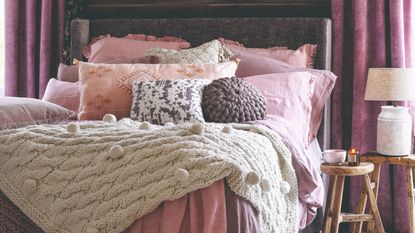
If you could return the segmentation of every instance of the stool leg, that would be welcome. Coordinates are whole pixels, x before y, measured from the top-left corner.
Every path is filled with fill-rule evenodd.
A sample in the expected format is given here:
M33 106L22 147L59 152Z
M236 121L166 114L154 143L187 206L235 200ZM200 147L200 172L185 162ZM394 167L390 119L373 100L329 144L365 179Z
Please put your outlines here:
M371 181L375 183L374 194L376 201L378 197L379 187L380 176L381 164L375 164L374 170L371 175L372 177ZM367 227L367 232L370 232L374 230L375 229L374 225L374 221L369 221ZM370 212L371 214L371 211Z
M330 233L331 218L330 214L331 215L333 208L333 201L335 194L335 186L337 177L335 176L330 176L329 179L329 184L325 209L324 215L323 232L324 233Z
M340 221L341 209L343 193L344 185L344 181L345 177L343 176L337 176L335 190L336 190L336 194L333 201L334 201L333 206L334 204L333 211L332 222L331 224L330 233L338 233Z
M367 174L364 176L365 184L366 188L370 205L371 210L373 214L373 215L377 230L376 232L382 233L386 233L385 232L379 212L377 205L377 202L372 189L371 186L371 184L369 176Z
M367 193L365 184L363 184L362 187L361 191L358 205L356 213L359 214L364 214L366 206L367 198ZM361 221L351 224L353 225L352 232L355 233L361 233L363 221Z
M414 190L413 175L413 169L411 166L407 166L406 168L407 180L407 184L408 200L409 208L408 206L409 216L409 232L414 232L415 221L414 216L414 195L413 188Z

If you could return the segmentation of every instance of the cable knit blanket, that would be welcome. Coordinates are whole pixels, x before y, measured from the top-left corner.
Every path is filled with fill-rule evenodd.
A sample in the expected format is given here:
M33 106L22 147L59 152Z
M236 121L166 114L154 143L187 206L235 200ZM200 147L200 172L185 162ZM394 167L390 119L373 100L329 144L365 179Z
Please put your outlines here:
M192 191L209 186L216 181L226 177L230 189L238 195L248 200L258 210L262 232L296 232L298 190L294 170L291 164L291 155L278 135L264 127L238 124L229 125L205 123L170 125L162 127L124 119L114 123L86 123L67 127L59 125L40 125L10 130L0 131L0 189L30 218L46 232L85 232L90 233L121 232L137 219L152 211L163 201L177 199Z

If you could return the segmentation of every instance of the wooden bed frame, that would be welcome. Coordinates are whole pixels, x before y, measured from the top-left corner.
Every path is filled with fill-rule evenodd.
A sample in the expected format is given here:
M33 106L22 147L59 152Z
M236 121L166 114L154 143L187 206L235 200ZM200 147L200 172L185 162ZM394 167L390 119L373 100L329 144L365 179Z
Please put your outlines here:
M92 37L108 33L115 36L123 36L130 33L139 34L147 34L159 36L177 36L185 39L195 46L219 37L223 37L241 42L248 47L272 47L276 45L283 46L294 49L306 43L318 44L318 49L315 66L318 69L331 70L331 20L327 18L282 18L276 17L274 18L164 18L140 19L108 19L86 20L73 20L71 26L71 57L79 60L83 60L82 50L88 43ZM330 110L330 101L327 102L323 119L318 135L318 139L320 146L323 150L330 147L330 127L331 123Z

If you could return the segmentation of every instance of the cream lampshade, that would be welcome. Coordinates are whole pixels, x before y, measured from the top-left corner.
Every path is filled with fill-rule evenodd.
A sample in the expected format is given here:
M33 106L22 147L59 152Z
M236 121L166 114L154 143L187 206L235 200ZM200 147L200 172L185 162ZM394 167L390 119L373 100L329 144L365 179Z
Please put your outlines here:
M411 135L412 129L412 119L409 113L409 109L406 107L397 106L394 103L394 106L381 106L382 110L378 117L377 130L377 152L385 155L398 156L407 155L411 153L411 143L412 139ZM364 100L373 101L408 101L415 100L415 69L399 68L369 68Z

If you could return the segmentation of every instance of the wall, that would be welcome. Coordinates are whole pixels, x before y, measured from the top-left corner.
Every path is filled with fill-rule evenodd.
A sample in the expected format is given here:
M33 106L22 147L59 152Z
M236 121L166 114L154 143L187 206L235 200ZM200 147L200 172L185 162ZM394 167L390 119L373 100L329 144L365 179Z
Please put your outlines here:
M295 16L322 17L330 17L330 0L86 0L84 3L84 8L87 18L126 18L177 17L268 17L272 16L289 17Z

